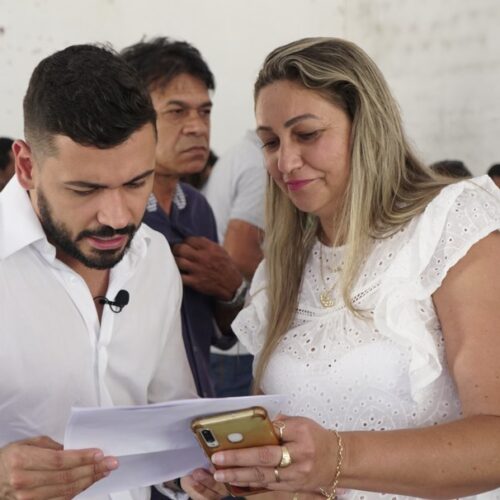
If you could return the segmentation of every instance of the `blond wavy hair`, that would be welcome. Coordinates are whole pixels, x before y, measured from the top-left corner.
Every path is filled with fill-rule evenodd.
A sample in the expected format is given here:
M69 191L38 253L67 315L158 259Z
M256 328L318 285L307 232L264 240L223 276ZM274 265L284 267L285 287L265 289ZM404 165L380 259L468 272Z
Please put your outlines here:
M422 211L444 186L452 181L436 175L416 158L404 134L399 109L380 70L365 52L353 43L335 38L307 38L290 43L274 50L266 58L255 83L254 96L256 103L261 89L277 81L290 81L311 90L345 111L352 121L349 182L340 209L331 223L336 239L333 245L346 244L346 250L340 282L343 300L353 314L362 315L353 305L351 296L361 263L367 252L370 240L387 237ZM305 265L320 228L318 218L297 209L282 190L268 177L266 200L265 254L268 285L267 292L269 303L267 336L257 366L254 386L258 389L268 361L279 341L289 328L295 314Z

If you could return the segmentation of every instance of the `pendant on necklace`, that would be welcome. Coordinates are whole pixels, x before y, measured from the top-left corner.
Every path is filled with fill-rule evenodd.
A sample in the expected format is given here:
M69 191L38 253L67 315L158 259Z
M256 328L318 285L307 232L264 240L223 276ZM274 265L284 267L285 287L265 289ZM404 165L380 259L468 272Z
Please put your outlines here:
M323 308L329 308L334 306L334 301L332 297L332 293L330 290L326 290L322 292L321 291L319 298L320 298L320 302Z

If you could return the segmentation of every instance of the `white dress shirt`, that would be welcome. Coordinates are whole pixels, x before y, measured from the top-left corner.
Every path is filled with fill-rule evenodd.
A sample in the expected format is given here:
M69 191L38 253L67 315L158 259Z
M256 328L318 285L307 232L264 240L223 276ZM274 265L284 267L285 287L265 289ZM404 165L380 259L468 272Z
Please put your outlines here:
M124 289L130 293L130 303L119 313L114 313L105 305L100 323L94 301L83 278L56 258L56 248L49 243L27 195L14 178L0 194L0 446L13 441L44 434L62 443L65 425L71 406L104 406L144 404L176 399L197 397L182 339L180 320L182 287L178 269L163 236L143 225L139 229L122 261L111 270L107 298L114 298L119 290ZM149 498L149 489L139 489L111 497L142 499Z

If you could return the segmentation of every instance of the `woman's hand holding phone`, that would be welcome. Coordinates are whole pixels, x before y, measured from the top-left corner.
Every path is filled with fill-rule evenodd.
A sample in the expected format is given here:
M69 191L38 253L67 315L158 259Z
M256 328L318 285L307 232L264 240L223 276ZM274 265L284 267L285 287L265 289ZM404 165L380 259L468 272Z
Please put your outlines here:
M260 406L198 418L192 422L192 429L198 441L209 459L220 450L231 450L260 447L268 445L275 446L279 444L279 439L275 429L268 417L266 410ZM245 496L266 490L262 486L258 488L237 486L226 483L226 487L229 493L234 496Z
M252 419L247 415L231 413L217 416L215 428L210 420L207 428L205 420L192 426L215 468L211 473L199 469L187 478L183 478L183 486L193 499L198 500L219 499L226 495L220 488L224 482L232 494L245 496L264 491L301 492L300 498L321 498L320 488L328 488L334 478L337 458L337 440L335 434L308 418L279 416L274 426L266 417L257 424L260 430L256 433L245 427L251 422L250 428L256 425L255 414ZM226 436L245 428L245 439L239 443L228 443L221 433ZM262 427L268 429L270 423L275 442L258 441L263 436ZM215 446L209 446L212 436L200 432L207 429L214 432ZM284 465L284 457L288 453L292 463ZM241 417L246 424L242 427ZM266 419L268 424L261 425Z

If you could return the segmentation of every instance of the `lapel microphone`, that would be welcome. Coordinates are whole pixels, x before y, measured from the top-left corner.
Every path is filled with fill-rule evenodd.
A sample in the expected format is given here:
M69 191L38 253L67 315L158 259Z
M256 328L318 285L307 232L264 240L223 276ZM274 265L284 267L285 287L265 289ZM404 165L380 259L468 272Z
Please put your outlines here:
M114 300L110 300L104 296L98 296L94 298L100 304L108 305L113 313L120 313L125 306L129 303L130 296L128 291L121 289L123 290L119 290Z

